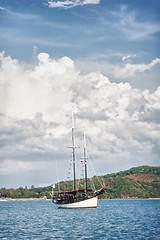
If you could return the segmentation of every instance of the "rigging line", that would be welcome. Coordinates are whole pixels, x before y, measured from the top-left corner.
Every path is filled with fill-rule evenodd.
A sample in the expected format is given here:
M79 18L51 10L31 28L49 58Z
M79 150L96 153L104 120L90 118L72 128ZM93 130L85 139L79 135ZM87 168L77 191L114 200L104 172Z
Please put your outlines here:
M69 181L71 181L71 177L72 167L72 151L70 151L70 155L69 164L69 168L68 181L68 192L70 189L69 184L70 186ZM73 186L74 186L74 185L73 184ZM72 186L72 188L73 188L73 187Z
M94 189L95 192L96 190L96 188L94 183L91 177L90 179L90 183L93 190Z
M56 166L57 178L58 190L59 192L60 190L60 186L59 179L59 175L57 163L57 159L56 162Z
M69 159L70 163L70 168L72 166L73 162L73 157L72 159L73 155L73 147L66 147L72 149L70 152L70 161ZM75 183L74 185L74 180L72 180L72 186L73 184L72 189L74 189ZM72 173L73 173L73 169L71 168L72 169ZM71 177L70 175L70 179L71 181Z
M102 176L98 176L96 173L94 168L91 162L90 160L90 162L92 167L94 171L94 173L98 180L101 185L103 184L104 180ZM98 166L96 161L92 160L94 161L94 164L98 172L98 175L100 173L99 168L99 166Z
M81 181L80 178L81 180L81 167L80 166L76 169L79 169L78 174L77 185L78 189L79 189ZM78 163L77 161L78 165L80 165L79 161Z
M89 178L90 183L92 188L95 190L96 190L96 189L93 179L91 178L93 177ZM94 173L95 176L95 171L92 165L90 158L89 158L87 154L87 158L89 161L88 162L92 168ZM89 167L89 169L90 169L90 168Z
M90 157L88 157L90 165L91 165L93 171L95 176L97 177L98 181L100 184L101 186L102 183L99 178L96 174L95 170L91 161Z
M69 162L67 159L67 170L68 168L67 173L67 181L65 185L65 191L69 191L69 182L71 175L71 161L69 158Z
M91 186L91 188L95 190L93 191L96 191L96 188L93 180L92 177L90 178L89 179Z
M103 176L100 176L100 171L99 166L96 161L94 161L96 169L98 170L99 176L100 181L101 179L101 184L103 184L104 180ZM98 179L98 176L97 177Z
M83 189L85 189L85 185L84 172L84 165L82 165L82 178L83 180L82 181Z

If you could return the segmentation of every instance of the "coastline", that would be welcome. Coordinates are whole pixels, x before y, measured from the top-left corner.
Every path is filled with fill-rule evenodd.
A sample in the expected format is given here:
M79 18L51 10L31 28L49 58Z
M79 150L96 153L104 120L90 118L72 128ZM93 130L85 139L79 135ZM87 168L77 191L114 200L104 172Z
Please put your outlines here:
M11 202L18 201L52 201L52 199L36 198L17 198L13 199L9 198L0 198L0 202L9 202L13 201ZM117 198L115 199L98 199L101 200L160 200L160 198Z
M0 202L16 201L52 201L52 199L37 198L13 198L15 199L9 198L2 198L4 199L0 198Z
M98 199L101 200L160 200L160 198L116 198L114 199Z

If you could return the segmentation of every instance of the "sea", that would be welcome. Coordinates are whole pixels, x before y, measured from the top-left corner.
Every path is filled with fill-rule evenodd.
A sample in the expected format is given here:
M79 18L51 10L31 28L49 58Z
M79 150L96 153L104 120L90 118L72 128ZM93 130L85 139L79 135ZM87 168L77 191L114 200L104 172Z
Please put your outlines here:
M110 240L115 239L136 240L160 240L160 200L99 200L97 209L59 209L50 201L34 201L14 202L10 201L6 202L0 202L0 239L9 239L13 240L26 239L42 239L46 240L53 239L65 239L69 240L76 239L95 239L93 240L101 239Z

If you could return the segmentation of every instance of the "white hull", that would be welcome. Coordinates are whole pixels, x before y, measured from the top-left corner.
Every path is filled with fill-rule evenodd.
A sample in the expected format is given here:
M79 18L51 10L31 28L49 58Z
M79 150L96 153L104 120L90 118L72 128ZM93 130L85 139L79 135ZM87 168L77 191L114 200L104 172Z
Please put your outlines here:
M70 209L83 208L97 208L97 202L98 198L97 196L95 197L88 199L78 202L66 204L55 204L60 208L65 208L69 209L70 207Z

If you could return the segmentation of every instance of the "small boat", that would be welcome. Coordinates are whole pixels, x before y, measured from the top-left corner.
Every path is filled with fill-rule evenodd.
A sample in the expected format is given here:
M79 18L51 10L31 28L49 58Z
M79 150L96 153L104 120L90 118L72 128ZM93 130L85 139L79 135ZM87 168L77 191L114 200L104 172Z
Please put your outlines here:
M74 117L72 113L72 153L73 173L73 190L69 191L58 191L53 194L53 198L52 202L58 206L60 208L74 209L79 208L97 208L98 195L99 195L105 192L105 183L102 184L100 189L98 190L93 190L88 188L87 169L87 163L86 148L86 144L85 133L84 136L84 159L85 175L85 179L84 177L85 183L85 188L83 189L77 189L76 186L76 180L75 161L75 150L74 129Z

